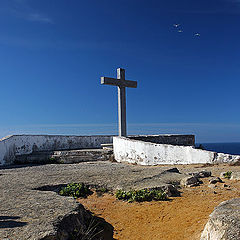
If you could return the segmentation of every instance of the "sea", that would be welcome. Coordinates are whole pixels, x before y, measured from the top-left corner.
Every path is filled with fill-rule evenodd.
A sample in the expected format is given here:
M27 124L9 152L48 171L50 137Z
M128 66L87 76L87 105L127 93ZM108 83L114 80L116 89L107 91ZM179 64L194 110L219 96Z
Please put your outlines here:
M197 143L196 146L199 146L201 144L205 150L213 151L218 152L230 154L236 155L240 155L240 142L230 142L226 143Z

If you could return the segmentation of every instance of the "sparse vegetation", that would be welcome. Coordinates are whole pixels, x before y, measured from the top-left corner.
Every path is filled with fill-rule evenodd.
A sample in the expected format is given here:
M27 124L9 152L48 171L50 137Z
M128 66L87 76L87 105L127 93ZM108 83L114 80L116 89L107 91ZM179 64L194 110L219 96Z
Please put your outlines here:
M59 192L60 195L65 196L71 196L75 198L83 197L84 198L91 194L93 192L89 189L88 185L87 187L84 183L70 183L65 187L61 188L61 190Z
M227 172L223 174L224 178L230 179L232 174L232 172L231 171L227 171Z
M150 201L154 200L159 201L167 200L168 199L166 194L163 190L159 189L144 189L140 190L129 190L131 191L118 190L116 193L116 198L120 200L127 200L128 202L132 202L136 201L137 202Z
M104 229L101 229L100 225L99 227L99 222L97 222L92 218L89 223L87 229L83 230L82 228L78 229L75 229L73 233L71 234L70 239L71 240L89 240L96 239L97 236L102 233Z

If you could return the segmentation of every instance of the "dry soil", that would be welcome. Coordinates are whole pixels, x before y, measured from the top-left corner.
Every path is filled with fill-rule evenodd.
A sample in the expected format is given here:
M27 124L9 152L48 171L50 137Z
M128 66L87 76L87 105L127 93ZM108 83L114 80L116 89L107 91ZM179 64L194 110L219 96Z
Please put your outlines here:
M117 200L114 195L106 194L100 197L94 194L86 199L78 199L82 204L96 215L102 217L114 227L114 238L120 240L192 240L199 239L210 214L219 203L226 200L240 197L240 182L236 181L224 180L224 183L218 183L214 189L208 187L209 178L205 178L201 186L190 188L185 188L181 189L182 192L181 197L170 198L170 201L135 203L128 203L123 201ZM229 187L223 186L225 185L223 184L231 186Z

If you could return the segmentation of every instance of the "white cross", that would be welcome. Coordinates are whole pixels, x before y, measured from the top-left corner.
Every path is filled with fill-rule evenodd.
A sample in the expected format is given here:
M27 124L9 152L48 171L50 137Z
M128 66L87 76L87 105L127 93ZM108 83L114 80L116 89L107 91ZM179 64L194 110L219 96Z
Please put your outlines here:
M103 77L101 77L101 84L117 86L118 88L118 110L119 130L119 136L127 136L126 121L126 93L125 89L126 87L137 88L137 82L135 81L125 80L125 70L121 68L118 68L117 71L117 79L113 78Z

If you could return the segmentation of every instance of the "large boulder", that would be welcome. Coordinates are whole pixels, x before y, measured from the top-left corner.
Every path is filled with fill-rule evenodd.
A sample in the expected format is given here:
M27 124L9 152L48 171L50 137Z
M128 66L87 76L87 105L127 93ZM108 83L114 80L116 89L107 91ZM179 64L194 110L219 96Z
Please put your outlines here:
M215 208L213 212L211 213L208 221L201 236L201 240L235 240L240 239L240 198L229 200L223 202Z

